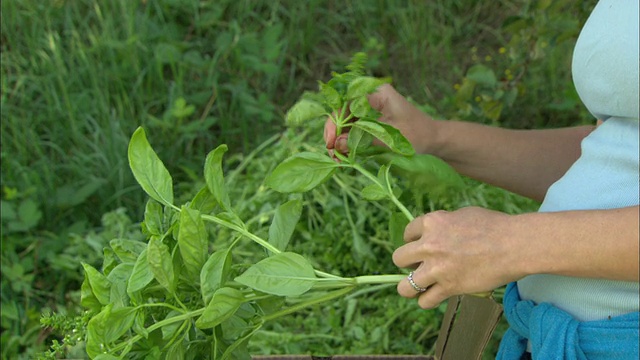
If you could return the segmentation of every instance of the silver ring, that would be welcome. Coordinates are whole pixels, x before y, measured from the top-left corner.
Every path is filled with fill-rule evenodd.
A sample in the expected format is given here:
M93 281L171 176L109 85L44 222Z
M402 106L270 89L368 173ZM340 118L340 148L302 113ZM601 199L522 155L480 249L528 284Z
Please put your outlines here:
M419 286L414 282L413 277L414 272L413 271L409 273L408 278L407 276L408 281L414 290L419 293L423 293L423 292L427 291L428 288L424 288Z

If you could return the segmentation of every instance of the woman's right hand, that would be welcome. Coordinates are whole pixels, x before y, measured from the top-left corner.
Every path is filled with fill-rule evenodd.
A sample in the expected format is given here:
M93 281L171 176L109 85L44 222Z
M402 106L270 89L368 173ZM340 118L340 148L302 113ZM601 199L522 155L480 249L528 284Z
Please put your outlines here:
M380 86L376 92L368 95L369 102L373 109L374 109L382 114L378 120L386 123L395 127L410 141L417 153L432 153L435 147L436 131L436 121L418 109L399 93L390 84L385 84ZM336 125L329 119L326 120L324 131L324 138L328 151L333 156L334 150L346 155L348 151L347 143L348 131L341 134L336 134ZM380 141L374 139L374 145L383 146Z

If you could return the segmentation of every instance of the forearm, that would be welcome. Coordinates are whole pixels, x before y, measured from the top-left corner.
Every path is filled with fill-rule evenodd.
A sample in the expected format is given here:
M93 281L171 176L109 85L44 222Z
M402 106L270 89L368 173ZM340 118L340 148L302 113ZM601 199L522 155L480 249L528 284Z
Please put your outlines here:
M628 281L639 281L639 206L620 208L621 209L573 211L546 213L536 213L513 216L510 228L511 236L517 241L519 266L524 274L554 274L558 275Z
M522 195L541 201L544 197L550 185L560 178L577 159L580 155L580 141L594 129L593 125L561 129L535 130L512 130L459 121L437 121L433 124L436 131L436 141L422 151L431 153L446 161L461 173L472 178L498 186Z

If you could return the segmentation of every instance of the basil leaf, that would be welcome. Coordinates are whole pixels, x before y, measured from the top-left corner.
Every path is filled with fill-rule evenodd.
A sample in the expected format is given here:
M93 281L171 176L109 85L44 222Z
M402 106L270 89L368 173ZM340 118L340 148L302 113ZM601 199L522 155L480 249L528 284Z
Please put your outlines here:
M231 248L216 251L209 257L202 268L200 275L200 284L202 296L205 303L208 303L215 292L217 290L227 281L231 267Z
M384 190L377 184L370 184L363 188L361 192L361 196L366 200L370 201L374 201L383 200L388 198L388 193Z
M333 109L338 109L342 108L343 101L338 91L328 84L319 81L320 92L323 97L326 104Z
M199 211L203 214L209 214L213 212L217 204L217 200L209 190L207 186L204 186L195 196L191 202L190 207Z
M110 303L114 304L114 308L124 307L129 305L129 298L126 291L127 286L127 282L131 275L133 268L133 264L129 263L121 263L112 270L106 278L111 282L110 295Z
M147 286L154 278L154 275L151 270L149 264L147 256L147 249L145 248L140 254L137 259L134 265L133 270L129 279L127 287L127 292L131 297L131 294L140 290Z
M168 246L162 243L159 237L151 237L147 247L147 258L149 266L155 278L159 283L162 286L170 293L174 293L175 287L175 277L172 258Z
M124 239L113 239L109 243L114 252L123 263L135 263L139 255L146 247L146 243L141 241Z
M181 321L175 321L167 324L161 328L162 336L162 340L167 340L174 336L177 331L180 327L182 323ZM177 316L181 315L182 313L175 310L171 310L166 316L163 320L167 320Z
M203 313L197 320L195 324L199 329L206 329L214 327L232 316L245 301L243 294L238 290L228 287L224 287L217 290L213 295Z
M143 128L139 127L133 134L129 143L128 152L129 165L137 182L150 197L167 206L171 206L173 202L173 195L172 178L162 162L151 147L147 139Z
M145 229L147 234L152 235L161 235L164 233L163 224L163 217L164 219L163 209L160 203L150 198L146 203L144 215L143 229Z
M228 149L225 144L219 146L208 154L205 161L204 174L206 183L209 190L217 201L225 210L230 211L231 209L229 197L226 188L223 175L222 164L222 159L224 154Z
M95 295L89 281L88 275L85 271L84 275L84 279L81 288L81 299L80 303L84 308L94 312L98 312L102 307L102 305L98 299Z
M208 234L204 223L198 211L187 207L182 207L180 214L180 223L178 237L178 245L181 256L188 275L191 280L195 281L199 280L199 275L208 255Z
M345 97L345 100L349 101L368 94L375 92L379 86L390 82L390 79L382 79L373 77L365 76L359 76L354 79L349 83Z
M298 254L289 252L283 252L260 261L249 268L234 280L253 289L270 294L282 296L299 296L310 290L317 280L313 267L305 258Z
M101 273L93 267L86 263L82 263L90 287L92 292L98 301L103 305L109 304L110 300L110 292L111 282Z
M305 192L310 190L327 180L340 165L327 156L322 154L307 152L302 152L291 157L279 164L265 180L266 185L277 191L286 193Z
M352 123L353 127L361 129L377 138L389 147L392 151L401 155L408 156L415 154L415 151L409 141L397 129L390 125L368 118L364 118Z
M405 229L409 222L406 216L402 213L398 212L395 212L391 214L389 222L389 236L392 243L395 247L399 247L399 246L404 244L404 233Z
M317 119L328 115L328 114L324 107L319 103L315 101L307 99L301 99L290 108L286 114L285 119L287 126L299 126L311 120Z
M302 210L302 200L296 199L283 204L278 207L275 214L270 227L269 228L269 234L268 241L278 249L284 251L288 244L298 222L300 218Z
M358 118L363 118L371 115L372 108L371 107L366 96L362 96L355 99L350 103L349 108L352 115Z
M89 320L87 327L87 337L86 350L88 355L93 358L105 352L101 345L112 343L117 340L123 335L132 327L136 313L135 308L127 307L116 309L112 309L113 305L109 304L98 314Z

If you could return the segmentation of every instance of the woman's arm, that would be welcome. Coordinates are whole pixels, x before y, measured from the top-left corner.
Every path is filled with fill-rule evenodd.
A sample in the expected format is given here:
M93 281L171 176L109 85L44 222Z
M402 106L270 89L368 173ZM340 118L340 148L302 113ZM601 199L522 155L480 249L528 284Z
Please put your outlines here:
M580 142L594 129L593 125L559 129L537 130L513 130L460 121L438 121L434 123L435 141L424 147L426 152L432 153L446 161L461 173L475 179L486 182L539 201L543 199L550 185L557 181L580 156Z

